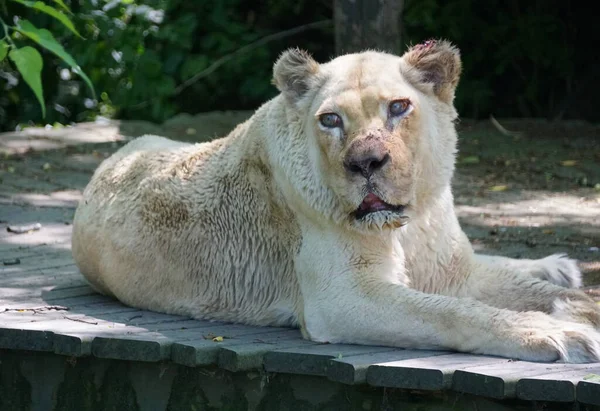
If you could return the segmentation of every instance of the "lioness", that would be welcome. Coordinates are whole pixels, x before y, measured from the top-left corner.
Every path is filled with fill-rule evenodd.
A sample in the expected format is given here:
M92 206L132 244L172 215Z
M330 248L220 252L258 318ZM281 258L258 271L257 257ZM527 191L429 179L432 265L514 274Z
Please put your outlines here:
M254 115L224 138L194 146L151 135L136 139L102 163L95 173L75 214L72 253L83 274L96 289L132 306L174 314L257 325L299 326L305 337L315 341L445 349L540 361L590 362L600 360L600 310L583 292L573 289L580 284L580 274L574 261L558 254L537 261L475 255L455 215L451 185L457 145L453 100L461 69L459 51L447 41L431 41L412 47L401 57L372 51L342 56L322 65L300 50L287 50L274 65L274 83L282 93L259 108Z

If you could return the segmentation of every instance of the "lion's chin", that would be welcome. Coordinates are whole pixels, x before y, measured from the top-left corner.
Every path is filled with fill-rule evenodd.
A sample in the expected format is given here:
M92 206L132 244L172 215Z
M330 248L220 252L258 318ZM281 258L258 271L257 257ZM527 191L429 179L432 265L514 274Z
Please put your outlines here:
M361 227L374 228L398 228L408 224L409 218L405 213L405 205L393 205L386 202L373 193L369 193L363 200L359 207L354 211L353 216L356 224Z
M355 219L354 222L355 226L360 229L396 229L408 224L409 220L408 216L392 211L385 210L370 213L359 219Z

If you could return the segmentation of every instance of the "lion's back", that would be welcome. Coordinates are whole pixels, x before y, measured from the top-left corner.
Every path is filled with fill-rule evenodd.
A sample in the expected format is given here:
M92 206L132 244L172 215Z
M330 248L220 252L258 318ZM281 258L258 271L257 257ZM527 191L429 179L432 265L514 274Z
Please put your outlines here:
M261 322L267 307L280 305L279 300L289 300L294 293L293 260L295 238L289 216L270 201L268 170L235 161L235 150L227 150L227 138L199 145L192 145L152 136L135 140L122 148L100 166L86 189L75 216L73 240L73 254L82 273L99 291L114 295L125 303L143 308L207 318ZM263 323L275 322L271 317Z
M131 141L101 163L93 175L85 190L74 217L72 246L74 259L84 275L99 291L109 294L113 294L103 281L100 266L103 252L112 238L112 232L120 227L133 225L131 219L136 217L140 204L140 185L153 179L161 167L160 162L164 162L166 152L182 148L188 145L157 136L144 136Z

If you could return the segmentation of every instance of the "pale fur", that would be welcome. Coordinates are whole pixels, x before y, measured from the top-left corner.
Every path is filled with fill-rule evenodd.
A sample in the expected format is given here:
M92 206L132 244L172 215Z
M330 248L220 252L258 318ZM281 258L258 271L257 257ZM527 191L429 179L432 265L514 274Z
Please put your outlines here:
M345 55L320 66L305 53L290 50L275 65L274 81L282 92L224 138L194 146L150 135L134 140L105 161L95 173L75 214L72 253L83 274L95 288L132 306L198 318L277 326L299 326L307 338L318 341L445 349L543 361L591 362L600 359L599 309L582 291L558 286L579 286L581 276L574 262L561 256L532 261L475 255L456 218L451 187L456 151L455 112L452 102L460 70L458 51L446 42L435 42L415 47L402 57L373 52ZM392 159L366 182L343 167L345 160L364 154L365 150L388 152ZM407 226L396 213L378 212L357 221L352 215L370 188L388 203L406 205ZM334 111L344 119L345 129L330 130L318 126L318 113ZM412 110L400 118L388 118L388 101L407 97L412 103Z

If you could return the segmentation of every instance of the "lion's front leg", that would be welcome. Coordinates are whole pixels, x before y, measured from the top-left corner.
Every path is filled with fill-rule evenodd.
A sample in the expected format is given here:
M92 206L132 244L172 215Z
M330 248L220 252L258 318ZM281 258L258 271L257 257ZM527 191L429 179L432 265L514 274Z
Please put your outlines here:
M566 254L554 254L541 259L515 259L506 257L475 254L476 260L483 264L498 266L503 268L517 271L552 283L563 287L572 288L579 288L582 284L582 276L575 260L567 257Z
M495 355L537 361L552 361L587 362L600 360L600 334L588 325L558 320L540 312L520 312L500 309L473 299L423 293L410 288L402 282L402 274L393 271L404 268L397 265L402 259L393 248L373 238L354 240L348 234L341 238L330 232L304 229L301 249L295 260L297 274L302 296L302 307L299 313L304 334L315 341L383 345L410 348L434 348Z
M591 325L600 329L600 308L586 294L579 290L560 286L540 275L540 267L548 266L546 273L551 272L552 268L558 271L564 268L556 269L554 264L563 258L559 256L552 256L539 260L518 260L501 257L495 257L480 255L475 255L471 262L469 267L464 267L464 271L469 274L457 295L471 297L490 305L516 311L539 311L550 314L554 318ZM571 268L572 260L565 259L566 270Z

